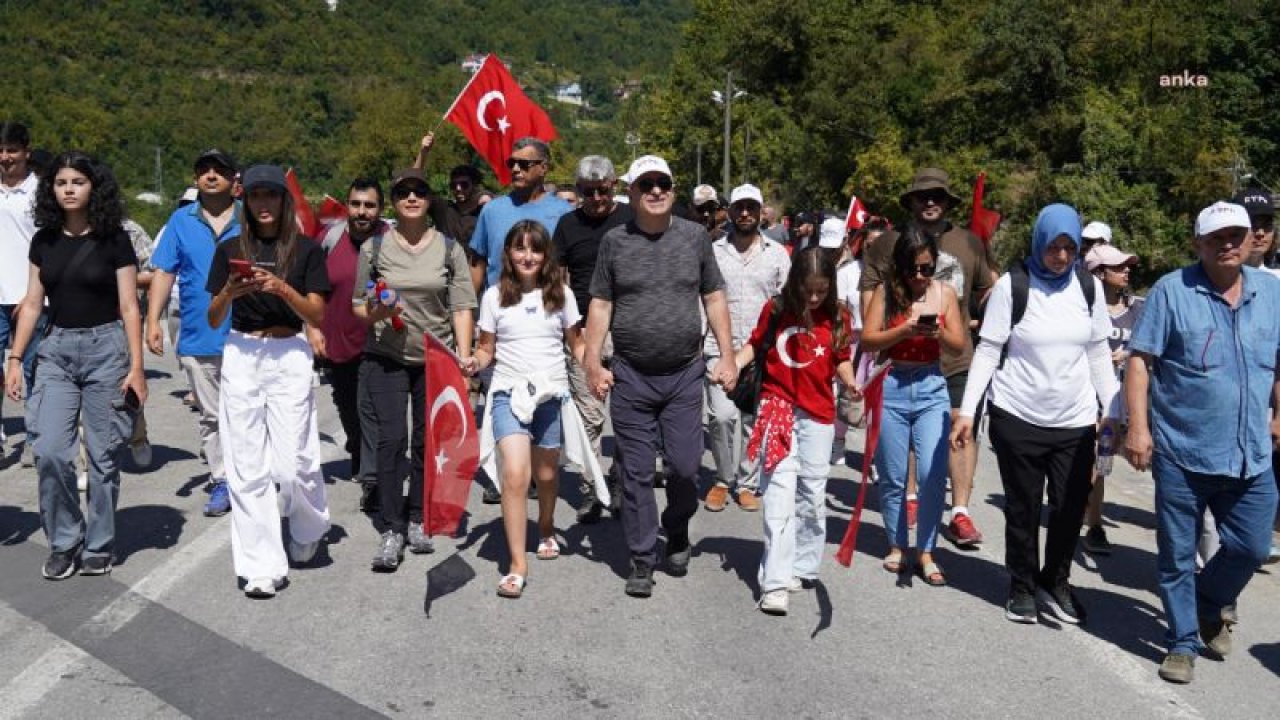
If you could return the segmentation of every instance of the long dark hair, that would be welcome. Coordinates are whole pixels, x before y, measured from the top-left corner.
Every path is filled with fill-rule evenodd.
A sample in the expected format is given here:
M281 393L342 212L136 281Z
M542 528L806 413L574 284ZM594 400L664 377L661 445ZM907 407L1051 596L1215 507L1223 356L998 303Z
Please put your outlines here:
M280 215L277 221L278 232L274 240L275 250L275 275L286 279L290 267L296 253L297 239L301 234L297 225L294 203L291 194L272 185L271 191L282 196ZM262 236L254 213L250 207L250 190L246 189L239 211L241 233L238 241L241 259L254 260L262 243Z
M939 254L936 242L931 236L909 226L896 239L891 258L890 277L885 298L886 319L895 317L910 308L914 301L909 283L914 274L917 254L926 250L932 255L936 267Z
M835 263L825 249L814 246L794 252L790 270L779 297L781 304L775 298L773 310L798 318L806 328L813 328L814 321L809 309L805 289L805 282L811 278L822 278L828 281L828 292L820 307L833 323L834 343L837 349L842 348L850 342L848 330L849 324L848 311L839 303Z
M48 171L41 175L38 183L33 214L36 227L60 229L65 225L65 212L57 201L53 186L56 174L63 168L73 169L88 178L91 186L89 203L87 208L89 225L97 233L102 234L122 229L125 212L118 185L110 168L82 151L69 151L57 156Z
M533 220L522 220L514 224L505 238L501 272L499 280L499 307L510 307L519 303L523 294L520 283L510 259L510 250L522 241L529 249L544 254L544 261L536 280L536 285L542 292L543 306L548 313L557 312L564 307L565 299L562 275L552 245L551 238L542 224Z

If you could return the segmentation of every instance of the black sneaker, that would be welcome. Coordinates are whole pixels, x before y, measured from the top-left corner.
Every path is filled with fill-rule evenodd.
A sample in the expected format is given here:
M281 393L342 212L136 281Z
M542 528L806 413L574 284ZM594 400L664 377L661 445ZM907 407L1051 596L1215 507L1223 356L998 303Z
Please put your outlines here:
M651 596L654 583L653 568L647 563L633 559L631 575L626 579L625 593L631 597L646 598Z
M683 540L673 540L668 542L666 550L666 559L667 573L674 577L682 577L687 575L691 554L691 546L687 539Z
M615 469L611 469L607 481L607 485L610 496L610 502L608 506L609 512L615 517L620 515L622 506L623 492L622 482L619 476L619 471Z
M1015 591L1007 601L1005 611L1006 618L1011 621L1026 624L1034 624L1038 622L1038 612L1035 599L1031 594L1024 591Z
M1236 603L1222 607L1220 615L1223 622L1230 626L1234 625L1239 623L1239 617Z
M604 510L604 506L593 498L588 498L578 510L576 518L578 523L583 524L595 524L601 519Z
M1062 622L1074 625L1080 624L1084 621L1085 613L1066 583L1062 583L1053 589L1048 589L1041 586L1036 589L1036 600L1046 606L1051 616Z
M80 571L80 575L91 576L105 575L110 574L112 567L112 557L109 555L95 555L82 558Z
M372 483L362 485L361 497L359 504L359 508L361 512L371 514L380 512L381 506L379 489L377 485Z
M485 486L482 495L482 503L488 505L497 505L501 503L501 494L495 487L489 486Z
M1083 538L1081 544L1084 550L1096 556L1106 556L1111 554L1112 550L1112 546L1107 537L1104 529L1100 525L1095 527L1090 527Z
M45 579L52 580L62 580L68 578L76 572L76 561L78 554L78 548L69 551L61 552L52 552L43 567L42 574Z

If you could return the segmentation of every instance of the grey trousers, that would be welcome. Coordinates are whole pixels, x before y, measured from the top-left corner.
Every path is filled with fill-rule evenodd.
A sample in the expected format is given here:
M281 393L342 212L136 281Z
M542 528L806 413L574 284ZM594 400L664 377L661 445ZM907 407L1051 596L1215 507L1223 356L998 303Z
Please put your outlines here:
M85 329L56 328L42 341L38 353L36 383L40 386L32 416L38 431L35 438L41 521L52 551L68 552L83 544L83 556L111 556L114 537L114 516L119 490L119 456L131 433L132 419L123 406L122 383L128 369L129 354L122 324L116 322ZM88 464L87 513L82 512L77 485L78 426L82 420Z
M199 415L198 426L200 442L210 469L211 481L218 483L226 480L223 453L218 430L219 426L218 419L222 355L216 356L180 356L179 361L187 377L191 391L195 396Z
M759 463L750 462L745 456L745 449L754 425L754 416L744 415L728 397L722 387L704 379L707 414L707 432L710 437L712 455L716 468L717 484L739 491L743 490L758 491L759 483ZM706 358L707 370L711 369L719 359L718 355Z

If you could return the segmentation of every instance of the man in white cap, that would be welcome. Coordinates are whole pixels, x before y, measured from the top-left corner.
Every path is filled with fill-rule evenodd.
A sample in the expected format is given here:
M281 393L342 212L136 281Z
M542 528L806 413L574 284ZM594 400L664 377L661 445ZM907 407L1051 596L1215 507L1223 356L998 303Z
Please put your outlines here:
M659 514L653 491L655 454L660 446L665 465L667 506L660 519L667 538L665 553L669 575L685 576L691 553L688 523L697 510L697 479L702 451L702 381L708 371L700 355L703 332L699 305L705 310L708 326L720 347L733 347L724 282L704 230L695 223L673 216L674 182L666 161L648 154L634 161L626 178L634 219L607 232L601 242L590 288L592 299L587 317L585 367L589 385L601 400L611 391L610 408L623 489L622 522L633 565L625 591L633 597L650 597L658 554ZM736 384L738 371L731 352L724 354L710 370L710 380L730 390ZM612 331L613 359L609 369L602 365L602 351L606 334Z
M1148 295L1143 317L1134 331L1125 384L1130 424L1124 451L1136 470L1152 469L1155 491L1160 596L1168 619L1167 653L1158 674L1168 682L1185 683L1192 681L1196 655L1203 649L1208 657L1222 659L1231 651L1231 627L1222 620L1222 608L1232 605L1262 562L1267 558L1278 495L1270 456L1280 439L1280 417L1271 400L1280 387L1276 361L1280 351L1280 284L1259 270L1243 265L1251 222L1244 207L1220 201L1203 210L1196 220L1194 245L1199 262L1161 278ZM1208 507L1222 535L1220 547L1197 574L1195 561L1200 517Z
M695 218L705 229L709 239L714 240L723 233L720 218L722 210L717 192L712 185L702 184L695 187L692 192L690 204Z
M781 244L764 236L760 229L763 200L761 191L753 185L745 184L734 189L730 195L729 218L732 224L730 233L715 240L712 245L714 256L725 282L725 294L728 305L733 345L732 350L724 350L710 333L702 345L708 371L712 370L720 359L746 344L765 303L780 291L790 269L790 256ZM705 386L708 415L707 428L718 479L705 498L707 511L717 512L725 508L732 490L741 510L756 511L760 508L758 464L744 459L745 444L751 433L753 417L742 414L718 384L708 381Z
M1084 226L1081 232L1081 245L1079 257L1083 259L1094 246L1101 245L1110 245L1112 241L1112 230L1108 224L1098 221L1093 221Z

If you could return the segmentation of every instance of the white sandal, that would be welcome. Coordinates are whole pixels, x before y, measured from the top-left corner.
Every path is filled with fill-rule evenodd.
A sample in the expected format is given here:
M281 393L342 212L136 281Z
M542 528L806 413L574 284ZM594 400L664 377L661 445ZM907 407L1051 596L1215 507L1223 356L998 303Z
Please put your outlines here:
M562 549L554 537L546 537L541 540L537 546L536 555L537 559L542 560L552 560L557 559L560 555Z
M501 579L497 589L498 596L511 599L517 599L521 597L526 584L526 577L512 573L506 575ZM515 589L508 589L508 585L514 588Z

